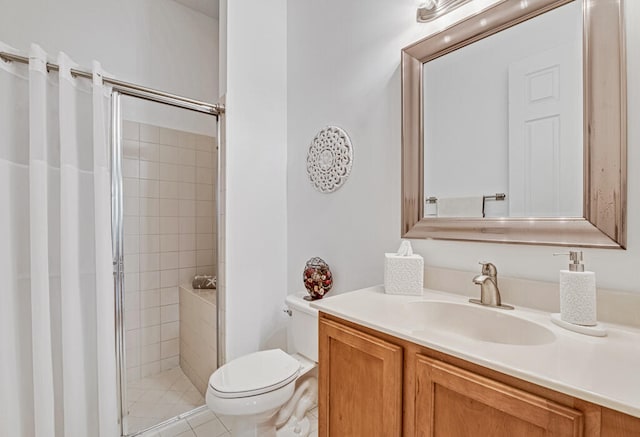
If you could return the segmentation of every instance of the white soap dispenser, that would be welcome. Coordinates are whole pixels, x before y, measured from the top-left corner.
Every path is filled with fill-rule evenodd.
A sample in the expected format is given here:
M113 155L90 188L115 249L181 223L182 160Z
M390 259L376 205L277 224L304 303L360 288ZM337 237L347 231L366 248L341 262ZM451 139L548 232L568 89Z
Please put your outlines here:
M606 335L606 331L597 327L596 300L596 283L595 272L584 271L583 256L583 251L570 251L569 253L557 254L553 255L568 255L570 259L569 269L560 271L559 285L560 303L560 314L552 314L552 321L561 326L578 332L591 335L602 336Z

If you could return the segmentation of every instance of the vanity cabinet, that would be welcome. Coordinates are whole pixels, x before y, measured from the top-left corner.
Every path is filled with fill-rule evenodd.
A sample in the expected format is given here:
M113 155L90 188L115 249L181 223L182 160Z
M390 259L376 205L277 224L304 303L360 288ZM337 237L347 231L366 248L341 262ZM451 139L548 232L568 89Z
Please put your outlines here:
M418 437L516 437L542 436L549 437L640 437L640 419L573 397L377 331L341 319L321 312L319 323L319 437L389 437L393 436Z
M403 382L402 378L403 354L402 347L383 340L331 320L321 319L319 323L319 383L322 388L318 400L323 420L319 422L319 435L327 436L372 437L376 436L393 437L402 437L402 402Z
M579 411L527 392L418 353L416 362L415 403L416 435L427 437L435 436L458 437L479 436L508 437L519 436L582 437L584 415Z

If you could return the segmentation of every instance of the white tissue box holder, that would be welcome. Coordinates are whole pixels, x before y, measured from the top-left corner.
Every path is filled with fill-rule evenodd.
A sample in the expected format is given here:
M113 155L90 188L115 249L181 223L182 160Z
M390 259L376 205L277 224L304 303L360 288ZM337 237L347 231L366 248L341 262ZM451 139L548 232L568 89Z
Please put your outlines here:
M404 295L422 295L423 289L424 267L424 261L421 255L415 254L408 256L402 256L395 253L385 253L384 278L384 283L385 293L389 294Z

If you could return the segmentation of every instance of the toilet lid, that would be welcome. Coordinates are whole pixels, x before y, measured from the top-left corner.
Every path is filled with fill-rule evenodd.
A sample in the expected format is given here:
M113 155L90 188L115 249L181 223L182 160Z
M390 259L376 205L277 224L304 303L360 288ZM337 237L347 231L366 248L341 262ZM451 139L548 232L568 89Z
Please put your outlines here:
M224 398L233 398L253 396L275 390L288 384L297 377L301 366L299 361L279 349L273 349L249 354L238 358L222 366L212 374L209 380L209 386L216 396Z

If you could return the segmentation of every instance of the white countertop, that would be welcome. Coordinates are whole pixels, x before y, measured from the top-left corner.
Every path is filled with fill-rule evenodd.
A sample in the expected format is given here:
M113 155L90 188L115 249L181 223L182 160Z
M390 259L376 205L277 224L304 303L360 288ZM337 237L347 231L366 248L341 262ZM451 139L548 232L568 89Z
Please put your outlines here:
M385 295L382 285L329 297L313 302L311 306L321 311L388 334L557 391L620 411L640 418L640 330L624 326L599 323L608 330L608 337L592 337L568 331L552 323L549 313L518 307L508 313L544 326L555 334L556 338L552 343L530 346L503 344L476 340L460 335L443 335L437 332L411 330L402 316L408 305L419 300L430 300L467 303L467 297L454 294L425 289L422 296ZM482 308L488 311L505 311L489 308Z

